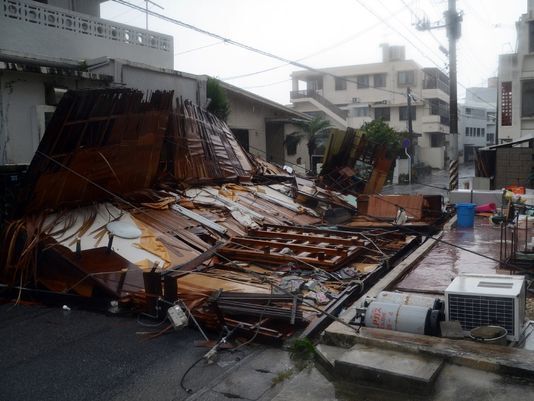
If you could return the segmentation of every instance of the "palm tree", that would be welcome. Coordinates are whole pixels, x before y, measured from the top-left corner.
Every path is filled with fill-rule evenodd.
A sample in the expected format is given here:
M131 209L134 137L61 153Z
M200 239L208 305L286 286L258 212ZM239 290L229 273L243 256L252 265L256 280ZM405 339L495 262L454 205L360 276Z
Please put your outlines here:
M312 158L317 148L324 144L329 134L329 130L333 128L330 122L321 116L316 116L309 120L300 120L295 123L303 132L294 132L286 136L284 143L287 149L295 149L302 139L306 138L308 150L309 161L312 171L315 172L315 167L312 163Z

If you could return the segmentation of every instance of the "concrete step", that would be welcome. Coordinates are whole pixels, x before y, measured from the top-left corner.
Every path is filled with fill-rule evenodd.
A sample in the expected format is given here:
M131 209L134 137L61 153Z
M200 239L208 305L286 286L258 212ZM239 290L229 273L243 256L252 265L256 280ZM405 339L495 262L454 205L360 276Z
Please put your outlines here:
M348 349L340 347L323 344L318 344L316 347L317 355L326 367L330 369L334 369L336 360L341 358L348 350Z
M336 354L334 365L334 373L346 380L352 380L369 385L377 385L400 391L417 391L426 393L432 390L433 385L443 365L443 359L424 355L378 348L362 344L357 344L340 355ZM330 346L327 353L332 357L334 353Z

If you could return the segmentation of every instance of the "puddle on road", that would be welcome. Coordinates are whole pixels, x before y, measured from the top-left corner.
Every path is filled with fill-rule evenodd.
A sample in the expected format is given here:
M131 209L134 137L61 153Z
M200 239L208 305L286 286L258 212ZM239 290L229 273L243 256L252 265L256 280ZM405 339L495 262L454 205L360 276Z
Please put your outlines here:
M487 218L477 217L475 227L471 229L455 229L445 233L442 240L459 246L468 250L461 249L443 242L438 243L420 263L420 264L398 283L396 289L443 292L454 278L462 273L498 274L508 274L508 270L498 269L498 262L487 258L489 257L499 261L500 245L500 228L492 225L488 222ZM466 250L474 251L487 257L476 255Z

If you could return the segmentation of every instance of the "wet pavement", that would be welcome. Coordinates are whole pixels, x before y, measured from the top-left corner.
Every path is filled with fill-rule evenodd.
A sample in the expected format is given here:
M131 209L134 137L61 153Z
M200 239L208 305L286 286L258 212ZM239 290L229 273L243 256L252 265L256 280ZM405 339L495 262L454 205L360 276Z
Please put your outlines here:
M482 217L476 216L474 228L456 228L445 232L441 240L425 257L418 266L414 269L397 284L396 288L403 291L442 293L456 276L463 273L494 274L509 274L508 270L500 269L498 261L500 257L500 228L490 223L488 217Z
M417 183L409 184L405 184L385 185L381 193L385 195L392 194L414 194L437 195L442 195L446 198L448 198L448 191L449 179L448 170L432 170L431 174L423 177ZM474 169L474 165L468 164L470 165L461 165L459 169L459 188L464 188L464 183L468 181L475 176Z

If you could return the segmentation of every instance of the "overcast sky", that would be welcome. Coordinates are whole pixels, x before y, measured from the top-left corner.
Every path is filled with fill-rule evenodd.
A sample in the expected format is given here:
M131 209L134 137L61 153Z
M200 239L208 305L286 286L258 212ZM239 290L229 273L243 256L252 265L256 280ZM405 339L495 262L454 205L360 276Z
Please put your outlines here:
M446 72L447 58L439 49L440 43L447 48L445 29L434 29L431 33L417 31L414 25L418 18L426 17L432 22L442 21L448 0L182 0L153 0L165 8L149 7L154 11L262 50L317 68L377 62L381 61L380 44L406 45L406 58L413 59L424 67L438 67ZM289 93L291 89L290 73L298 68L236 47L210 37L149 16L149 29L174 36L175 69L196 74L207 74L284 104L289 103ZM516 51L515 23L527 8L527 0L457 0L457 9L463 12L462 35L458 47L458 73L460 102L465 95L464 87L485 86L488 78L497 74L498 54ZM108 0L101 5L102 18L145 28L145 14ZM135 4L144 6L144 0L129 0Z

